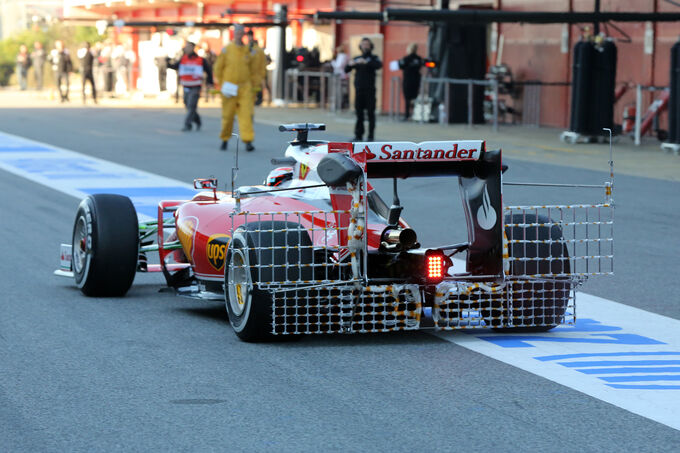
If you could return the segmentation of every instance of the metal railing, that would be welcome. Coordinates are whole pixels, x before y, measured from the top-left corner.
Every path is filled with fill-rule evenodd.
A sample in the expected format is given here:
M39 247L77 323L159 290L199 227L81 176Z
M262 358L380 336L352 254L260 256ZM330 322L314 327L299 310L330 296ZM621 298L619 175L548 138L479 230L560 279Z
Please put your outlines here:
M347 82L338 75L330 72L314 71L301 71L295 68L286 70L284 78L284 100L286 105L294 104L301 105L308 108L313 106L329 110L333 112L343 109L343 89Z
M389 91L389 105L388 116L391 120L398 119L401 113L402 82L402 78L399 76L393 76L390 78Z
M474 116L473 89L474 85L490 87L493 93L492 100L492 121L493 131L498 131L498 82L494 80L460 79L449 78L438 78L425 76L421 80L419 95L415 102L419 107L421 111L423 111L426 95L429 91L430 84L444 84L443 108L444 114L448 117L450 105L450 86L453 84L466 85L468 90L467 95L467 111L468 109L467 121L468 125L472 126ZM401 78L398 76L393 76L390 80L389 118L393 119L399 117L401 110L401 91L400 84ZM448 123L445 117L438 120L443 123ZM424 123L425 121L421 114L420 123Z
M658 115L666 105L668 99L658 98L653 100L645 112L642 111L643 107L642 94L643 90L653 93L669 90L669 88L664 86L647 86L636 84L636 104L634 130L634 142L636 146L640 146L642 135L654 129L659 129L654 127L653 123L658 121Z

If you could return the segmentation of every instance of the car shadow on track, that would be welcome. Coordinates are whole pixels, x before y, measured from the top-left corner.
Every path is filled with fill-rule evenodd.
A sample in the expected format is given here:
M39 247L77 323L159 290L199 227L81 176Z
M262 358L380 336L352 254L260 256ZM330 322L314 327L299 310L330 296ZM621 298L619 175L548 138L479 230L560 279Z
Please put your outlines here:
M403 331L399 332L371 333L343 334L314 334L301 336L299 341L291 342L290 347L296 348L315 347L344 347L361 345L382 346L407 345L415 346L420 345L431 345L435 344L448 343L447 341L429 334L427 331Z
M173 311L185 314L187 314L204 319L218 322L228 328L231 329L226 311L224 305L218 306L196 307L186 308L188 307L178 308Z
M383 346L406 345L427 345L449 343L445 340L430 334L426 331L403 331L399 332L340 334L318 334L277 336L268 344L284 344L288 348L344 347L362 345ZM222 324L227 328L231 329L226 311L223 305L217 306L175 308L174 311L181 314L185 314Z

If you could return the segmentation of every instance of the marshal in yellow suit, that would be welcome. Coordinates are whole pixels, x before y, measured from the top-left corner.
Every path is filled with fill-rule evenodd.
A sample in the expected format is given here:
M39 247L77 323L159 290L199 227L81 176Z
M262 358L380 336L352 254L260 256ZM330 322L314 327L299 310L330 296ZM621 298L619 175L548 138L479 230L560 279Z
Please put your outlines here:
M227 142L231 138L234 116L238 115L240 135L242 141L248 143L254 141L254 132L252 120L254 105L253 85L260 79L255 73L253 56L248 46L241 44L239 39L229 43L218 57L214 69L214 76L219 88L225 81L238 85L238 92L236 96L230 97L222 96L222 126L220 136L223 142Z

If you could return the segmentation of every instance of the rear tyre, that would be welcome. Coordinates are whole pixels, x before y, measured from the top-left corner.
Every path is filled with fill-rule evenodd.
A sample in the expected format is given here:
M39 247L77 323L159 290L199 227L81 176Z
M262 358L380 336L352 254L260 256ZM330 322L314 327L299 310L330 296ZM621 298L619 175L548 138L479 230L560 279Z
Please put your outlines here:
M72 267L76 284L85 295L93 297L123 297L131 286L136 272L139 253L139 232L136 211L129 198L112 194L94 194L82 200L77 210L72 237L73 252Z
M273 330L273 300L269 291L258 289L257 282L277 282L312 279L311 267L297 267L296 264L312 264L312 243L306 230L298 224L280 221L266 221L249 223L238 228L233 234L227 253L225 271L225 303L230 322L236 334L241 340L249 342L260 342L274 339ZM285 248L270 249L268 248L289 246Z
M510 289L513 295L512 308L504 307L505 318L518 327L495 329L500 331L517 332L546 332L562 323L569 299L571 285L567 278L562 281L557 277L543 283L531 282L513 283ZM548 226L506 227L505 231L508 240L551 241L550 243L522 243L509 245L509 255L513 258L542 258L538 260L511 261L510 272L512 276L543 274L565 274L571 272L566 245L563 241L563 234L559 225ZM505 218L505 224L520 224L551 223L548 217L532 214L515 214Z

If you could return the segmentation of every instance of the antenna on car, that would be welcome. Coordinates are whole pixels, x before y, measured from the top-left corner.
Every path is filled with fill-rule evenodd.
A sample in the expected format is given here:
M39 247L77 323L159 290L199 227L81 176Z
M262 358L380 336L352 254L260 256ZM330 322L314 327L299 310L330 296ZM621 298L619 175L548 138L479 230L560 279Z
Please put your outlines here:
M236 143L235 164L233 168L232 166L231 173L231 193L232 197L236 198L240 198L240 196L235 197L235 181L237 177L238 169L239 171L238 162L239 148L240 136L235 133L231 133L232 136L236 137ZM237 199L237 207L240 205Z
M283 124L279 126L279 131L284 132L297 132L296 141L298 143L306 143L308 140L308 132L312 130L326 130L326 125L322 123L295 123L293 124Z
M606 194L608 199L610 198L612 194L614 174L613 152L612 137L612 130L609 128L603 128L604 131L608 131L609 139L609 156L610 176L610 180L607 184Z

